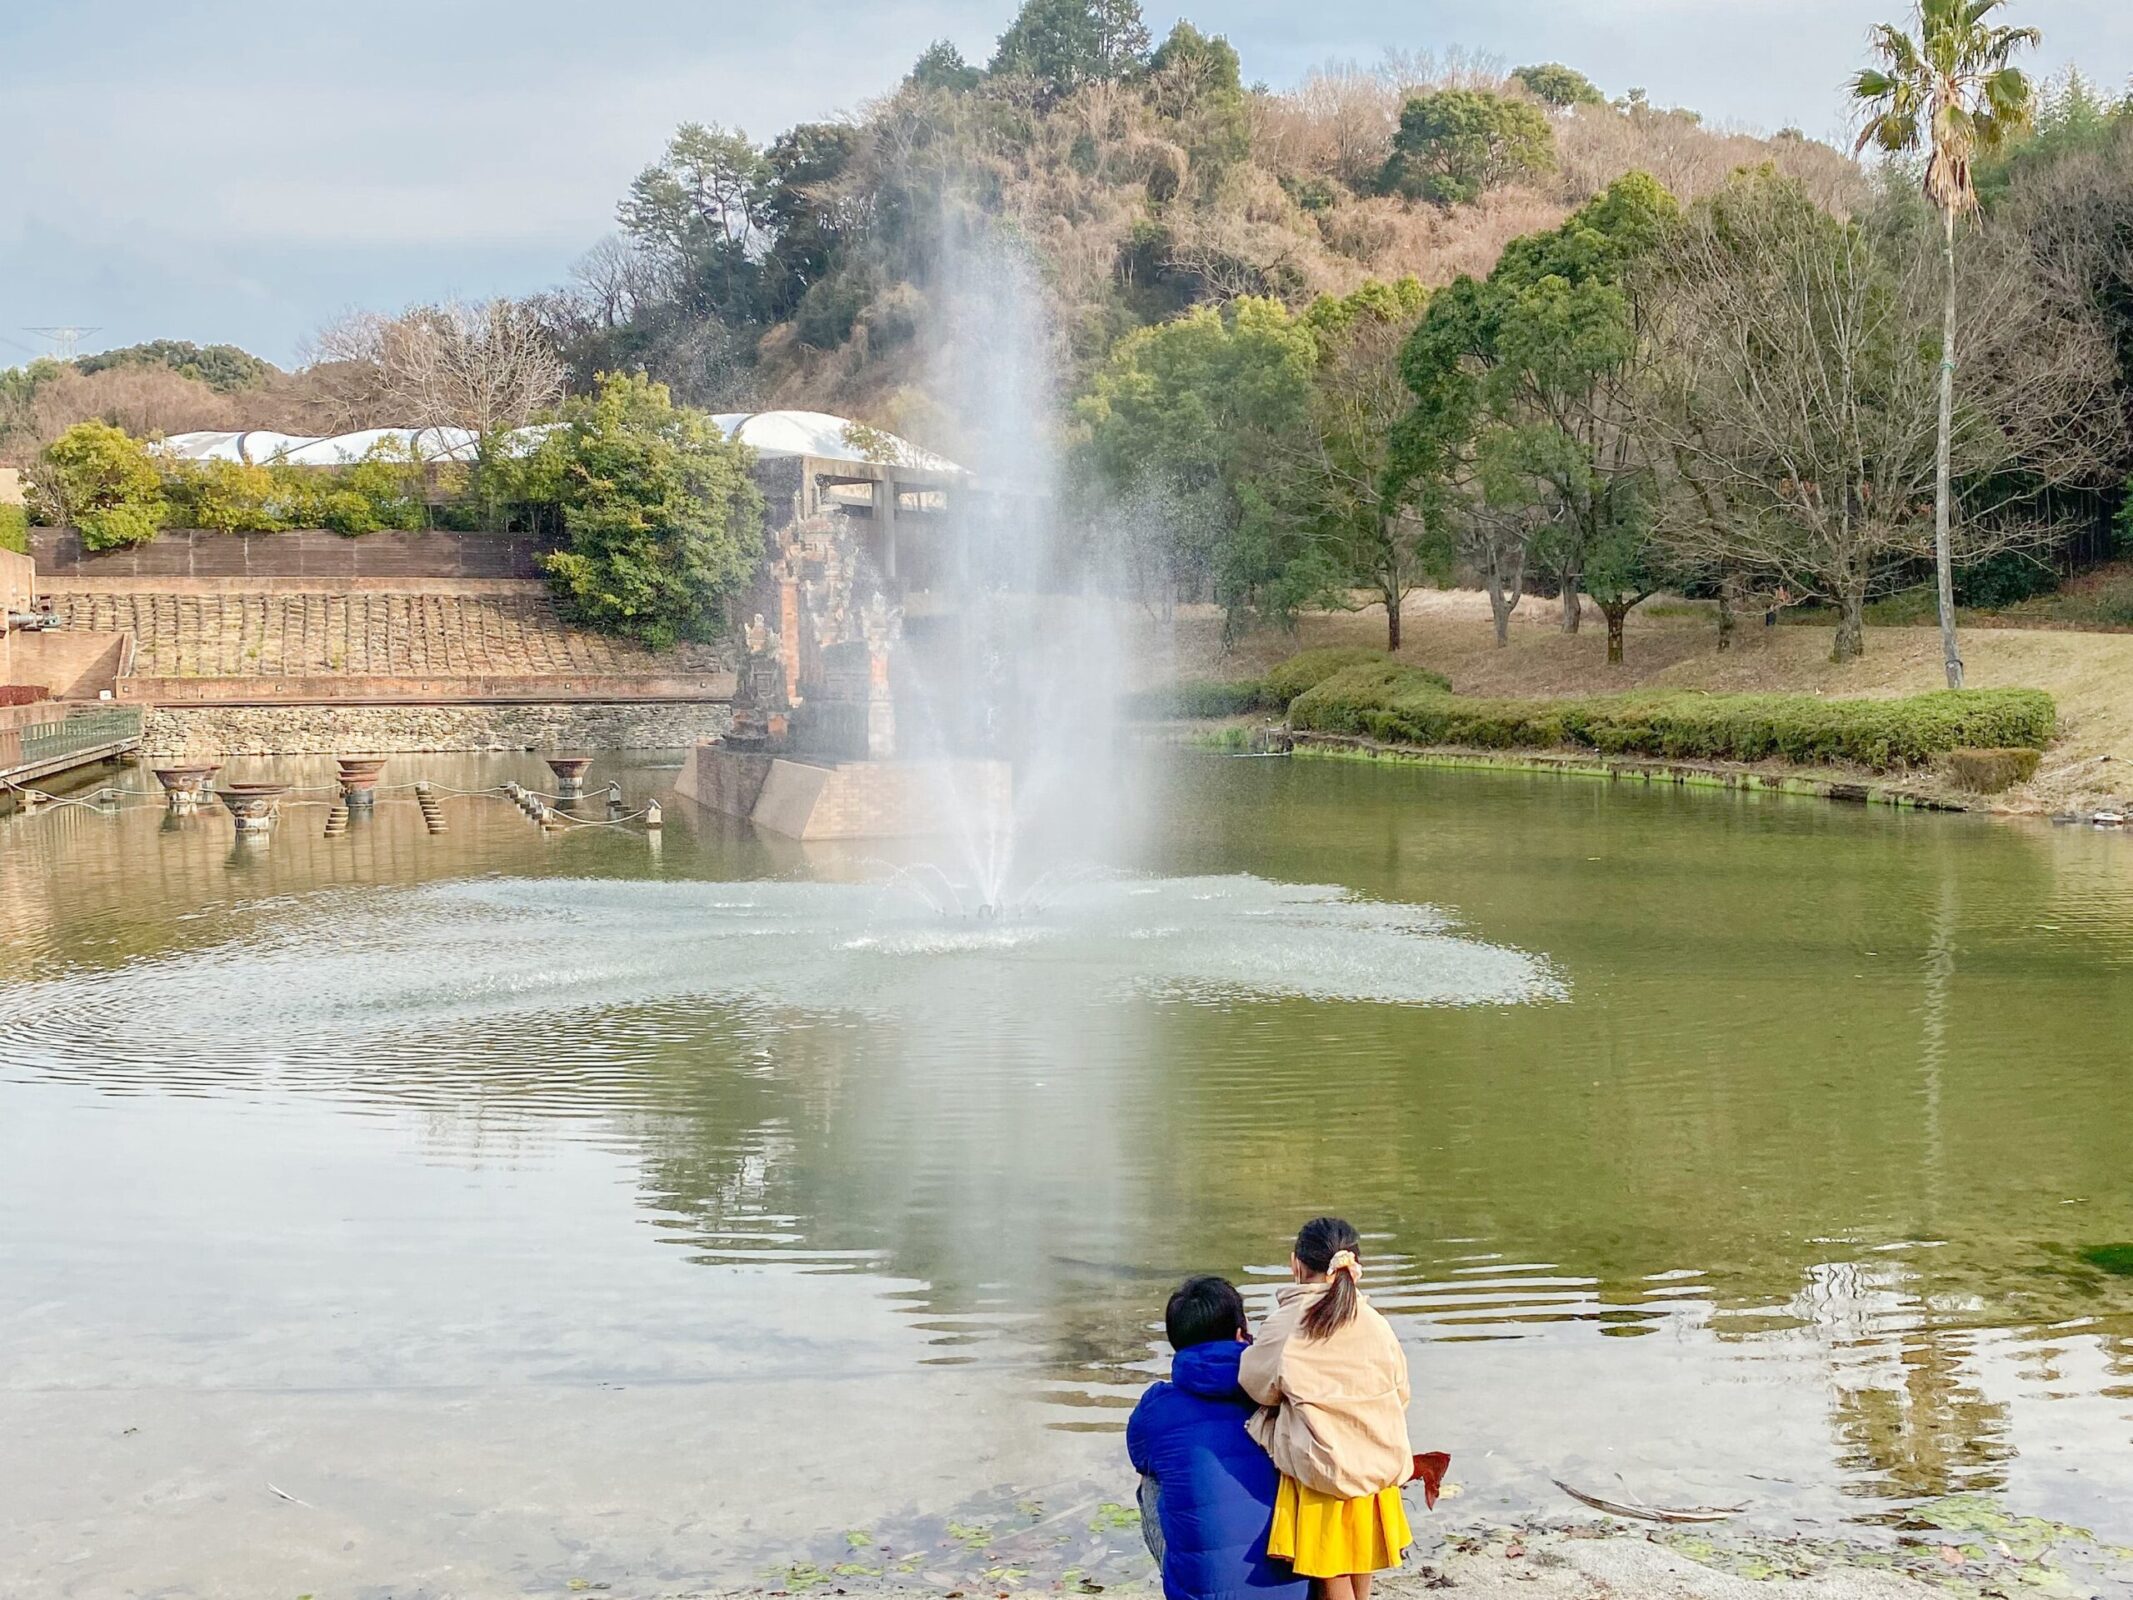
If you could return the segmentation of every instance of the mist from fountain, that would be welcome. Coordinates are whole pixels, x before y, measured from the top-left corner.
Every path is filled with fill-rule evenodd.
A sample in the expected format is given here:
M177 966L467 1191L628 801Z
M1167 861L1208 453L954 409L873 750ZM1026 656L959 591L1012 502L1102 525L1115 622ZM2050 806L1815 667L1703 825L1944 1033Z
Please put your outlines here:
M969 770L941 763L938 803L951 822L946 839L977 906L991 914L1027 898L1039 876L1121 862L1134 843L1134 825L1150 801L1122 747L1118 710L1128 678L1130 631L1094 542L1066 513L1055 342L1032 262L1012 245L943 223L941 268L931 292L935 338L934 388L957 433L957 452L974 479L955 510L961 557L952 563L943 596L947 623L930 650L906 649L899 706L902 736L913 754L984 753L1011 762L1013 801L1006 814L969 789Z

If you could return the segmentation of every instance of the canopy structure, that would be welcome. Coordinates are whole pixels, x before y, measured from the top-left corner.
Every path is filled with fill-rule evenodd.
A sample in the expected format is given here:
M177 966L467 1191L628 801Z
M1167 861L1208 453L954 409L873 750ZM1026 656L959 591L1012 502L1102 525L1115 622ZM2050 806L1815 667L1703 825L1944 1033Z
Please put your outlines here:
M732 438L736 438L767 459L803 457L826 461L841 461L956 474L963 470L955 463L897 436L852 420L814 411L783 410L762 412L718 414L712 419Z
M157 448L174 459L324 467L347 466L386 446L395 454L425 461L473 461L479 438L468 429L442 428L375 428L329 436L302 436L264 430L186 432L167 437ZM719 414L712 419L731 438L736 438L764 459L804 458L959 474L956 464L896 436L847 419L809 410ZM506 437L505 447L516 453L532 449L553 424L515 430Z
M328 467L345 466L362 460L382 445L424 461L473 460L477 438L471 431L453 428L374 428L330 436L300 436L268 430L186 432L169 436L157 446L164 455L181 460Z

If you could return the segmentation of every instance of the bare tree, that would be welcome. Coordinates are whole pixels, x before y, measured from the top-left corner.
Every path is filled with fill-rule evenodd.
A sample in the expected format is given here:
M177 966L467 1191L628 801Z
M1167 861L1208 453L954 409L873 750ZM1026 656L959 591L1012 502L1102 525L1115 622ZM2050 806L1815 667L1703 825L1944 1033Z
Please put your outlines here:
M313 365L339 369L348 378L342 392L351 400L380 408L366 420L370 425L464 428L483 438L496 431L522 426L562 396L565 370L537 306L500 298L478 303L449 302L414 308L395 318L359 311L321 334Z
M1657 320L1658 375L1640 420L1655 462L1672 475L1661 509L1660 534L1686 563L1767 573L1802 598L1826 598L1840 611L1832 658L1844 662L1863 653L1863 605L1934 554L1943 262L1915 208L1865 224L1839 222L1818 209L1797 186L1766 172L1744 176L1699 211L1681 250L1676 288ZM1962 518L1952 537L1957 562L2042 542L2060 528L2048 491L2089 479L2109 456L2116 421L2111 354L2089 307L2050 295L2022 251L1988 229L1965 264L1958 335L1977 375L1953 418L1951 447Z

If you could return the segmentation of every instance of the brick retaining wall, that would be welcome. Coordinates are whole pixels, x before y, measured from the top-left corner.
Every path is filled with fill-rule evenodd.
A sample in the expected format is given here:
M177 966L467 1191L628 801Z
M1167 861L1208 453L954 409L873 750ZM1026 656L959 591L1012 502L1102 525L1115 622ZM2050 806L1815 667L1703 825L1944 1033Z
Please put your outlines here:
M322 577L539 578L536 556L554 545L531 536L437 530L421 532L382 531L353 538L324 530L293 530L252 535L168 528L146 544L118 550L89 553L72 529L33 528L30 553L43 583L73 575L109 577Z

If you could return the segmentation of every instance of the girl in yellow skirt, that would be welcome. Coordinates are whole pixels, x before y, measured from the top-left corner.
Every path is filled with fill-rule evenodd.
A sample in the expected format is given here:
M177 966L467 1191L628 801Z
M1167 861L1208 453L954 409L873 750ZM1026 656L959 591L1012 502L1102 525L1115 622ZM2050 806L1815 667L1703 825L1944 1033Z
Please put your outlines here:
M1357 1232L1343 1219L1320 1217L1301 1229L1289 1264L1294 1282L1278 1292L1277 1307L1243 1355L1239 1382L1262 1409L1248 1426L1281 1473L1267 1553L1290 1562L1295 1573L1322 1581L1324 1600L1369 1600L1372 1573L1396 1567L1412 1539L1400 1492L1415 1470L1405 1415L1411 1389L1406 1359L1396 1334L1360 1291L1361 1249Z

